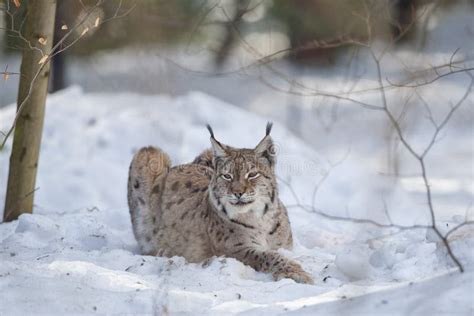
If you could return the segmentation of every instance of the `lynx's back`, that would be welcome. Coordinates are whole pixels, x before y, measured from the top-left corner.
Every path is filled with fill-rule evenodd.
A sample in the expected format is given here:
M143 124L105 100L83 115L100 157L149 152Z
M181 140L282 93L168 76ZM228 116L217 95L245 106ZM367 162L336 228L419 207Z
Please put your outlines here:
M198 262L213 256L210 246L209 238L206 233L206 220L209 216L207 193L212 170L206 166L195 164L182 165L170 168L169 159L167 155L159 149L149 147L140 150L135 156L131 165L128 189L130 210L135 235L143 254L166 256L182 256L191 262Z

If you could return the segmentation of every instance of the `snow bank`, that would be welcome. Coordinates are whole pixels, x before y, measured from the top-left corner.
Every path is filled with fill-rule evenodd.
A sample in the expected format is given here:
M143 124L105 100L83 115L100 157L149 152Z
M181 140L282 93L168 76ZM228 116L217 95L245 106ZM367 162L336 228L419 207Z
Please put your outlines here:
M274 283L269 275L257 272L232 258L215 258L204 264L187 264L183 258L159 258L140 255L132 233L126 202L126 185L128 165L135 150L144 145L157 145L168 152L175 163L187 162L209 145L208 134L203 125L208 122L213 126L217 139L237 147L253 147L264 134L266 119L234 107L201 93L192 93L182 97L144 96L129 93L85 94L76 87L49 97L38 178L34 215L22 215L17 222L0 224L0 314L65 313L204 313L217 314L242 312L252 314L290 312L358 313L363 314L453 311L472 314L473 307L469 296L472 277L474 236L472 230L464 229L454 236L453 248L470 272L463 275L447 274L453 269L444 248L424 230L405 231L401 233L377 230L372 227L333 221L297 207L289 210L296 241L294 250L281 252L300 262L316 281L316 286L297 284L287 279ZM327 161L276 122L272 133L279 150L278 172L282 199L288 205L295 204L295 198L289 186L296 192L301 203L310 204L314 187L325 175L329 167ZM352 188L345 186L345 178L337 178L325 183L323 201L334 205L350 198ZM3 189L6 183L8 154L7 150L0 153L0 184ZM4 130L13 119L14 106L0 110L0 128ZM0 205L3 205L5 190L0 190ZM350 176L357 171L346 170Z

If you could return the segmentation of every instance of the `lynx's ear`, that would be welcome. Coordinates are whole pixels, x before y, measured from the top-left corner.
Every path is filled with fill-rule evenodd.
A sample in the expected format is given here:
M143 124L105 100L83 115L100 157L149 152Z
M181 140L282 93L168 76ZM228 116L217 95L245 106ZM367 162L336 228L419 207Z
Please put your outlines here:
M208 123L206 126L211 136L210 138L212 147L213 154L215 158L223 157L227 155L225 147L226 146L222 144L215 139L213 131L210 125Z
M272 127L272 122L268 122L266 128L266 135L259 143L255 148L254 150L256 154L263 157L267 159L272 166L275 162L275 158L276 154L273 141L270 135L270 134Z

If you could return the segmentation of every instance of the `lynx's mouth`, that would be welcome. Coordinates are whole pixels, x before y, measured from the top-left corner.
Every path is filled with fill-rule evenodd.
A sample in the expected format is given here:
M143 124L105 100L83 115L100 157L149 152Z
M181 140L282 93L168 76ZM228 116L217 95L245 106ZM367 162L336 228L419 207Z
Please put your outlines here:
M231 204L235 206L242 206L250 204L254 201L252 200L248 200L246 201L242 200L239 200L235 201L230 201L230 205Z

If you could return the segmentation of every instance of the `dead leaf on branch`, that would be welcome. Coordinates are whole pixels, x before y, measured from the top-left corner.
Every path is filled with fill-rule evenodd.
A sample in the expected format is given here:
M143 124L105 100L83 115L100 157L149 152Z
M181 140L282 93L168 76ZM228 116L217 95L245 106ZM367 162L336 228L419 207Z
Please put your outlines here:
M20 1L21 0L13 0L14 4L17 8L19 8L21 4Z
M97 28L99 25L100 21L100 17L97 17L95 21L94 26L95 27Z
M49 56L49 55L46 54L44 55L43 56L38 63L39 65L40 63L40 65L45 63L47 60Z
M68 30L68 27L65 23L63 26L62 24L61 30Z
M82 32L80 36L82 37L83 36L89 31L89 29L87 26Z
M9 77L8 66L8 64L7 64L3 73L3 77L4 81L7 81Z
M46 45L47 41L47 39L43 37L40 37L38 40L38 42L42 45Z

